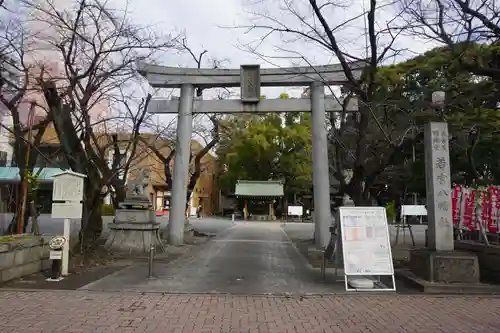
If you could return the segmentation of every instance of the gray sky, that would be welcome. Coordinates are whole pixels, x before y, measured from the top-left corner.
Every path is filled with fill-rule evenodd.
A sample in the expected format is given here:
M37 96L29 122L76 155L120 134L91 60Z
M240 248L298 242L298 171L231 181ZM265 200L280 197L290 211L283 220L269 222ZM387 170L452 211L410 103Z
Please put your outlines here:
M260 41L266 31L262 30L245 33L246 29L223 28L248 25L252 23L261 24L269 24L270 20L263 20L260 15L256 18L255 13L268 15L293 28L301 29L301 22L283 6L289 4L302 15L308 16L309 6L306 0L154 0L129 0L129 11L134 20L141 24L152 25L153 29L159 32L185 33L190 46L196 54L206 49L209 57L231 60L225 67L239 68L240 64L251 63L259 63L263 67L305 65L306 61L297 59L298 53L314 65L337 63L331 52L315 44L291 39L293 35L272 36L259 46L258 53L268 56L264 59L242 49L244 44ZM348 53L363 57L365 50L364 19L360 18L351 22L336 35ZM363 2L368 3L368 0L337 0L337 3L345 4L345 8L336 8L326 12L326 17L331 25L339 24L363 12ZM400 60L425 51L434 45L413 37L399 37L395 47L399 49L408 48L398 59ZM386 7L377 12L377 22L380 30L384 29L387 24L398 13L395 7ZM196 65L188 56L177 55L165 57L160 61L165 65L187 67ZM267 88L262 91L270 98L276 97L283 91L295 96L300 95L302 88ZM126 0L111 0L122 8ZM387 36L380 36L381 41L387 40ZM392 58L387 62L393 62Z
M229 60L224 62L225 67L239 68L240 64L253 64L258 63L265 67L272 67L266 61L242 49L242 45L259 38L259 34L245 34L243 29L233 28L246 23L249 16L245 11L251 8L242 4L243 0L169 0L167 6L165 0L131 0L130 5L130 12L134 19L143 24L152 24L155 31L160 31L185 34L188 44L196 55L207 49L205 66L209 67L211 58L219 60ZM163 58L159 60L165 65L186 67L196 67L195 63L188 54ZM268 88L262 92L270 97L277 96L282 92L290 92L290 88ZM263 45L265 53L272 53L272 45ZM289 65L287 61L283 61L278 64L284 66ZM294 89L300 94L301 89ZM113 0L123 2L126 0Z
M308 32L309 28L304 22L317 26L307 0L107 0L109 5L128 12L127 16L137 24L146 26L158 33L184 34L193 52L197 54L204 50L208 51L205 67L210 67L209 59L214 58L219 60L228 59L225 67L239 68L241 64L259 64L263 67L287 66L312 64L319 65L338 63L336 58L332 56L332 52L312 42L298 39L293 34L273 35L262 41L262 38L269 30L256 30L248 33L247 29L235 28L254 24L261 25L282 24L290 28ZM340 7L328 7L324 12L325 18L332 27L347 21L350 22L334 33L343 50L360 58L364 58L366 49L365 28L365 16L358 17L367 7L368 0L334 0ZM414 37L400 36L394 46L397 49L407 49L396 60L402 60L432 48L436 45ZM188 54L170 53L157 60L164 65L180 67L195 67L196 65ZM384 30L387 25L397 14L397 8L387 6L377 11L377 31ZM304 87L290 88L263 88L261 92L269 98L276 98L284 91L294 97L299 97ZM380 34L379 39L381 48L388 41L388 35ZM73 0L51 0L61 7ZM244 45L256 46L258 42L257 52L249 52ZM216 93L206 92L203 98L211 98ZM390 0L378 0L381 5ZM393 63L395 59L388 59L385 63Z
M139 24L151 26L153 30L160 33L185 34L188 44L195 54L208 50L207 58L228 59L225 67L239 68L241 64L259 64L263 67L287 66L312 64L317 65L338 63L332 52L314 43L298 40L292 35L272 35L262 42L262 37L269 31L259 30L248 33L247 29L235 28L254 24L259 25L270 25L270 18L291 28L305 31L309 30L293 12L299 13L310 25L315 23L307 0L127 0L109 0L116 7L126 9L133 20ZM343 28L336 32L336 37L346 52L362 58L366 55L365 16L352 20L367 9L369 0L334 0L345 6L325 10L325 16L332 27L349 21ZM394 46L397 49L409 49L396 58L399 61L426 51L435 45L414 37L400 36ZM158 60L165 66L195 67L196 65L189 55L171 54ZM377 31L383 30L392 19L398 14L397 9L392 6L387 6L377 12ZM269 98L276 98L284 91L293 97L299 97L304 87L278 87L276 88L264 88L260 91ZM175 117L168 115L156 115L155 121L162 124L170 123ZM249 51L243 46L249 44L254 46L259 42L258 53L263 57ZM379 38L381 47L388 41L388 35L381 34ZM206 91L203 98L214 98L215 92ZM386 63L393 63L395 59L388 59ZM380 4L391 0L379 0ZM207 60L206 67L211 66ZM307 59L299 59L298 55ZM268 19L263 19L264 14Z

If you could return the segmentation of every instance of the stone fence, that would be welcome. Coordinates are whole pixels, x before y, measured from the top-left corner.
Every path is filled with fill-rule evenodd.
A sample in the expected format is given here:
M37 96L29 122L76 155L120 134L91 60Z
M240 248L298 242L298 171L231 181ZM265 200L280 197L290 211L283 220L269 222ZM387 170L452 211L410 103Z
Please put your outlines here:
M48 244L42 237L23 234L25 235L5 236L0 237L0 284L10 280L41 271L45 265L44 262L48 264L49 251Z
M479 265L481 281L490 283L500 284L500 245L495 245L485 246L485 244L474 241L455 241L455 249L461 251L465 251L477 254Z

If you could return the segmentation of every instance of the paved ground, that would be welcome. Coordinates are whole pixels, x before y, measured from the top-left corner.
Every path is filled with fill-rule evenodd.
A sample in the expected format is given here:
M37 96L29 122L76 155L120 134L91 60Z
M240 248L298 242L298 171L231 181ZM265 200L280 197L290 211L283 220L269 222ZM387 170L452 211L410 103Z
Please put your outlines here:
M222 232L228 228L234 226L231 220L227 218L211 217L205 217L200 219L196 218L190 218L191 229L192 228L200 232L211 234L218 234ZM162 217L164 220L165 229L167 227L168 221L166 217Z
M190 222L196 230L207 233L219 233L228 227L231 221L227 218L209 217L199 219L195 218L190 218ZM49 214L44 214L39 217L39 223L42 233L50 235L63 234L63 219L52 219ZM314 227L313 223L285 223L284 228L291 237L308 239L312 238ZM417 245L424 245L424 236L427 225L416 225L412 227ZM4 228L6 228L12 217L12 214L0 214L0 231ZM407 229L404 236L401 231L399 240L399 244L411 244L411 238ZM113 217L103 217L103 237L106 237L108 230L108 224L112 222ZM73 234L77 234L79 230L80 224L80 220L71 220L71 230ZM168 222L168 216L159 216L156 221L160 223L162 229L166 229ZM396 227L390 226L391 236L391 241L394 242L396 235Z
M191 222L198 231L219 234L213 241L201 246L190 257L186 256L168 264L156 264L157 280L145 280L146 265L139 264L87 286L87 289L118 290L122 292L96 291L0 291L0 333L48 332L89 332L186 333L209 332L232 333L238 332L275 333L299 332L386 333L396 332L407 333L447 333L462 332L499 333L500 313L500 297L405 295L389 293L376 295L366 294L303 296L308 293L326 293L334 291L331 282L326 284L319 282L317 273L308 269L303 258L299 255L278 223L237 223L234 227L230 221L215 219L199 219ZM288 224L284 227L293 238L311 238L312 225ZM256 295L267 293L288 294L284 296ZM170 293L145 293L149 291L161 291ZM207 294L214 292L223 294Z
M304 258L300 255L278 223L248 223L238 222L233 226L227 229L210 242L201 246L190 256L185 256L168 264L156 263L155 268L155 280L146 280L147 263L140 263L83 287L90 290L124 290L187 293L220 293L243 294L321 294L339 291L344 285L321 282L319 273L308 268Z
M364 295L292 298L288 297L189 295L171 295L67 291L57 292L1 292L0 332L11 333L43 332L50 333L64 332L97 333L104 332L135 333L197 333L201 332L234 333L252 332L259 333L297 333L301 332L314 333L396 333L460 333L499 333L500 315L500 298L415 296L389 295L370 296Z
M290 237L298 239L310 239L313 237L314 229L314 224L310 223L287 223L282 225L283 228L287 233ZM427 229L427 225L413 225L412 229L417 246L423 246L425 243L425 230ZM406 229L403 234L403 229L400 229L400 233L398 243L399 245L406 244L411 244L411 238L408 230ZM397 228L394 226L389 227L391 239L391 245L395 242L397 232Z

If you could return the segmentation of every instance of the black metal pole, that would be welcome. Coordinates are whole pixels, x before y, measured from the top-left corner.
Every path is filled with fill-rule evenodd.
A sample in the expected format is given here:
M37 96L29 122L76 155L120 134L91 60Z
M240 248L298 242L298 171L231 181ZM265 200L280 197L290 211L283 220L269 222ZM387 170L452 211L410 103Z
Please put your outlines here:
M51 279L59 279L61 275L62 261L61 259L52 259L51 274ZM62 249L57 249L59 250L52 250L52 251L56 252L54 251L62 252ZM59 257L62 258L62 256Z

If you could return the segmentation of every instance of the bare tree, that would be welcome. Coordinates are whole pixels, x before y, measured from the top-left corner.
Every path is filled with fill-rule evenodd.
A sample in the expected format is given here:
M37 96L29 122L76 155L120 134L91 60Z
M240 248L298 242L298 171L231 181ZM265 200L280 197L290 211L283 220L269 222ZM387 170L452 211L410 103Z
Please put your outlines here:
M340 94L330 91L335 96L343 98L344 111L339 114L332 114L329 127L330 149L330 173L340 182L340 192L349 194L356 205L369 204L372 186L376 183L377 179L394 161L398 157L413 138L408 135L413 125L413 114L402 112L383 97L383 90L377 83L377 75L380 67L401 54L404 50L397 47L396 42L403 31L399 27L401 12L389 13L385 10L391 3L382 1L370 0L367 9L362 8L359 13L346 17L353 8L361 8L359 2L351 1L326 1L310 0L305 3L292 0L283 0L277 13L267 10L254 11L252 23L238 28L244 28L249 32L264 32L258 44L247 45L248 50L272 63L273 59L260 52L259 47L268 39L275 37L282 40L283 44L292 45L314 46L325 50L338 60L347 81ZM277 50L289 57L314 67L306 55L299 50L276 46ZM350 61L365 61L366 65L359 80L355 74L349 65ZM352 97L358 99L359 111L348 116L344 108ZM365 47L359 47L359 41L365 41ZM356 29L363 30L364 34L356 34ZM335 24L331 24L331 17L335 17Z
M28 96L36 89L33 85L35 72L33 64L26 63L26 54L33 51L34 46L32 42L33 36L23 25L21 20L10 12L10 8L6 7L2 0L0 6L8 11L9 15L5 15L0 26L0 107L3 117L12 117L12 129L2 125L2 131L9 131L14 139L13 146L13 163L19 168L20 184L13 192L13 200L17 208L13 219L8 228L8 232L25 232L29 215L25 211L31 212L32 216L38 214L28 207L28 201L36 199L29 192L27 183L28 179L33 173L33 169L38 158L41 154L37 148L40 144L46 128L51 121L51 117L45 113L38 117L35 124L34 119L34 110L40 105ZM28 119L24 118L28 113ZM2 11L2 15L7 14Z
M409 0L402 0L398 3L404 13L408 30L412 35L436 42L441 45L446 45L456 57L455 61L463 68L476 74L493 78L500 82L500 57L497 53L489 54L489 59L474 57L475 46L481 44L497 44L500 40L500 5L497 1L483 0L427 0L423 1Z
M38 42L51 52L63 69L54 72L43 67L38 82L43 94L66 160L70 168L87 176L84 192L84 210L80 235L82 249L90 249L102 230L101 208L102 204L103 188L111 186L116 194L119 201L124 196L124 180L119 178L121 174L126 176L132 162L122 163L123 157L135 158L141 129L147 117L147 110L151 94L141 100L135 109L130 106L130 99L124 98L132 89L131 83L136 83L135 62L150 59L157 52L175 48L176 39L172 36L158 37L149 30L131 23L126 13L115 11L96 0L74 0L71 7L61 11L52 1L36 2L25 2L33 20L44 23L49 31L39 36ZM127 123L130 131L124 138L116 134L106 134L106 129L116 132ZM112 163L108 163L107 155L110 149L114 151ZM110 105L119 106L111 109Z

